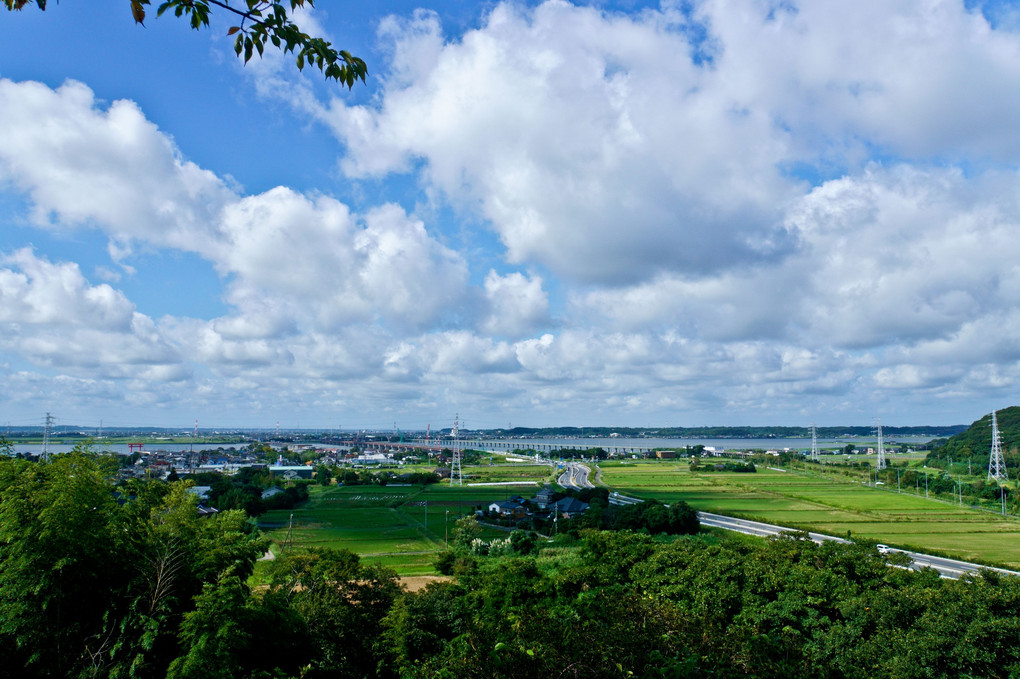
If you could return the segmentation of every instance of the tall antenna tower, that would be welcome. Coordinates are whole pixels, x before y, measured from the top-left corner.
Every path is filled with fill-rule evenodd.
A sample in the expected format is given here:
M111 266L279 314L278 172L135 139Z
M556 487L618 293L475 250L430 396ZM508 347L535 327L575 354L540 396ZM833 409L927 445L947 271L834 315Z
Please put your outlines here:
M43 446L42 455L44 462L49 460L48 449L51 429L54 422L54 417L47 411L44 422L44 427Z
M997 424L996 412L992 411L992 441L991 452L988 471L988 480L994 479L1000 483L1008 478L1001 447L1001 436Z
M880 419L877 420L877 462L876 469L885 469L887 465L884 447L882 428Z
M463 478L461 460L461 454L459 436L459 412L455 417L452 433L454 441L453 446L450 482L452 486L455 482L459 485L463 485Z
M811 426L812 441L811 454L810 459L815 462L819 462L819 453L818 448L816 427L813 423Z

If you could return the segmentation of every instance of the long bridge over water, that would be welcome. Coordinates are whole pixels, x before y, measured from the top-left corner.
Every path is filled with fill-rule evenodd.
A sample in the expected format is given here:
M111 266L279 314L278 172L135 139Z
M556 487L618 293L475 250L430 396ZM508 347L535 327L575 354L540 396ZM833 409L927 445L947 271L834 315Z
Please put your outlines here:
M455 443L462 449L469 449L502 454L518 452L525 454L529 451L547 455L555 451L564 450L584 451L599 447L612 456L627 456L631 455L646 456L653 455L657 447L628 445L624 446L602 445L593 445L589 443L548 442L487 440L474 440L466 439ZM421 439L407 442L369 441L350 442L363 449L383 452L406 451L417 449L430 453L439 453L445 450L452 450L455 442L448 440L441 441Z

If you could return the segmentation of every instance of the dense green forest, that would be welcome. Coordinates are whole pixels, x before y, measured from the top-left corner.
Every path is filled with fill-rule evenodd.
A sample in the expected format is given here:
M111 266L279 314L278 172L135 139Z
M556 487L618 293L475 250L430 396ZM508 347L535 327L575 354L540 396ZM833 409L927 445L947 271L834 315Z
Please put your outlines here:
M454 577L414 593L403 591L393 571L365 564L349 551L319 550L282 556L253 572L267 544L240 509L200 519L185 483L141 480L119 484L107 459L76 452L41 462L0 459L0 648L4 655L0 677L190 677L215 678L350 677L434 677L495 679L506 677L1014 677L1020 674L1020 580L988 574L955 582L892 567L869 544L816 544L795 536L764 540L705 534L675 537L638 531L602 531L575 526L550 544L518 530L478 551L470 519L458 526L442 559Z
M973 423L964 431L949 438L933 441L931 445L931 452L927 455L926 465L945 467L951 461L955 463L970 461L976 465L987 467L990 457L992 433L991 413ZM1020 406L1013 406L997 411L996 417L1001 439L1001 446L1007 467L1010 471L1010 478L1016 478L1016 471L1020 463Z

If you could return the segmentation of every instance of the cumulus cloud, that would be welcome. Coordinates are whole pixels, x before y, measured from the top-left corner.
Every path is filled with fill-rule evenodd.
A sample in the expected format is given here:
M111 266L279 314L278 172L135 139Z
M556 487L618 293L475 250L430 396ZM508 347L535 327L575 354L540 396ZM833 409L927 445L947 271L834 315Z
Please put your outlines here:
M664 319L695 336L724 339L775 338L817 347L833 346L851 350L915 344L954 336L975 321L1015 309L1020 276L1020 242L1014 237L1020 227L1020 175L995 172L971 179L956 170L922 170L902 165L887 169L875 165L860 175L826 182L809 193L788 210L787 225L802 244L797 254L776 265L753 267L707 279L670 276L629 288L590 291L574 297L580 311L601 314L630 327L653 327Z
M484 282L485 296L490 309L489 316L483 320L482 328L485 332L498 335L521 336L549 324L549 304L547 296L542 288L542 279L536 276L529 277L517 271L502 277L491 269Z
M258 319L265 311L268 318L287 316L300 319L308 329L334 329L346 323L380 320L402 327L416 327L439 319L466 292L467 266L458 254L431 239L422 222L411 217L396 205L384 205L360 216L352 215L346 205L325 197L309 198L283 187L243 199L225 209L212 257L221 272L235 276L226 296L245 319ZM220 328L226 332L248 331L251 321L223 320ZM287 325L269 322L265 332L284 331Z
M777 208L795 189L774 164L786 142L765 111L749 110L711 85L714 75L689 59L691 47L668 14L650 13L637 18L612 16L560 2L548 2L529 12L507 4L496 5L483 26L454 43L444 43L436 15L419 13L409 21L390 20L382 31L394 41L393 72L379 106L348 107L336 100L324 117L349 148L343 166L348 175L360 177L407 170L415 159L425 159L424 179L458 206L480 211L498 233L512 262L536 261L558 273L590 281L626 281L677 268L710 271L785 252L790 247Z
M148 376L162 380L180 380L188 375L175 348L163 338L151 319L135 310L134 305L120 292L105 284L93 286L84 277L75 263L55 264L36 256L30 249L20 249L14 253L0 257L0 340L0 346L40 365L50 366L81 374L94 373L110 377L139 377Z
M382 24L380 35L392 44L391 70L378 103L351 107L336 99L320 114L349 149L342 166L351 177L369 177L421 168L422 179L463 209L478 211L501 237L511 262L538 262L560 275L590 284L632 284L674 274L710 276L790 255L799 242L784 226L784 212L804 189L789 173L801 167L824 173L861 168L875 146L902 159L1012 161L1020 141L1013 114L1020 104L1020 41L1014 33L993 29L983 15L956 2L867 2L832 6L827 3L700 2L687 12L670 6L627 16L552 0L530 10L503 2L495 6L479 28L447 42L436 14L420 11L408 19L392 18Z
M378 31L387 55L378 91L361 105L320 100L306 81L281 76L275 56L251 69L260 92L325 122L345 147L338 163L359 203L283 186L249 195L195 164L130 101L97 102L86 85L0 82L0 105L12 116L0 137L0 183L28 198L38 228L101 230L120 272L89 267L108 283L92 285L75 264L16 250L0 262L0 317L5 351L69 380L68 391L135 384L153 408L168 407L174 391L138 380L188 381L195 402L264 412L285 401L291 409L430 412L459 403L520 421L542 414L608 421L765 422L807 416L816 405L858 421L872 417L876 402L904 413L982 394L1007 395L1020 376L1020 238L1020 125L1020 37L1004 14L991 23L974 5L952 0L865 0L855 3L701 0L623 14L551 0L534 7L495 3L474 30L448 37L437 14L425 11L383 20ZM138 253L150 249L196 253L215 268L228 312L219 318L148 317L127 296ZM495 235L453 236L480 222ZM28 372L10 372L28 386L38 381Z
M957 0L873 0L835 5L823 2L768 3L709 0L698 5L697 13L719 45L717 85L753 109L766 109L776 122L790 131L792 158L814 161L827 156L842 165L867 156L874 147L902 156L926 161L935 158L989 158L1012 163L1020 146L1020 136L1011 113L1020 105L1020 44L1014 31L994 30L980 10Z
M306 196L283 186L249 197L236 195L216 176L185 160L169 138L148 121L133 102L117 101L103 111L88 88L72 81L55 90L38 83L0 80L0 103L16 117L0 136L0 178L30 195L37 215L53 228L72 228L86 224L107 233L113 259L129 260L136 244L173 248L206 257L229 283L225 296L236 312L215 325L226 337L291 335L299 328L328 331L348 322L377 321L411 329L438 321L466 295L467 267L461 256L433 239L422 222L391 203L355 215L341 202L322 196Z
M207 225L225 203L233 199L233 194L216 175L182 159L173 142L147 119L135 103L119 99L103 110L89 88L71 80L55 90L36 82L17 83L0 78L0 107L5 113L5 124L0 132L0 182L10 183L31 197L36 222L57 229L93 222L109 233L114 242L138 239L179 248L199 248Z

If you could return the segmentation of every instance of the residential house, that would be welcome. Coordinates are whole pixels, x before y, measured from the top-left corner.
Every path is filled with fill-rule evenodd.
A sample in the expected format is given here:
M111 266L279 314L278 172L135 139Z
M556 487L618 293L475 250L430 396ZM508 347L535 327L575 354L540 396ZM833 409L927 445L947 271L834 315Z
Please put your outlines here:
M554 491L551 487L547 485L540 490L536 495L534 499L540 510L546 510L550 504L552 504L554 495Z
M522 504L512 501L498 501L490 504L488 507L489 512L497 514L502 517L510 517L516 519L527 517L527 510Z
M586 512L590 505L580 501L572 497L566 497L550 505L550 509L558 515L568 519Z

